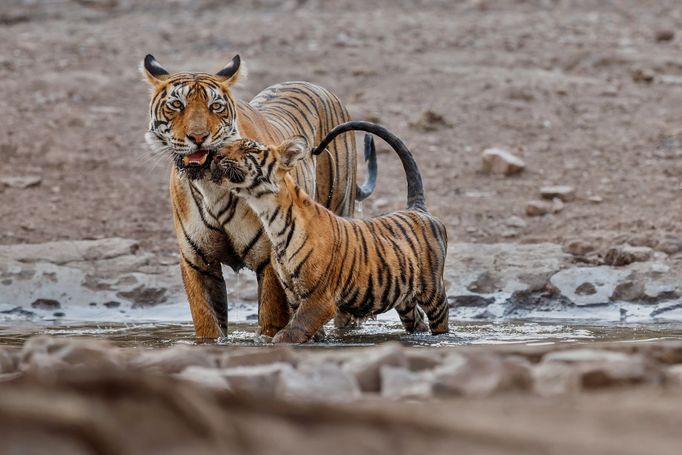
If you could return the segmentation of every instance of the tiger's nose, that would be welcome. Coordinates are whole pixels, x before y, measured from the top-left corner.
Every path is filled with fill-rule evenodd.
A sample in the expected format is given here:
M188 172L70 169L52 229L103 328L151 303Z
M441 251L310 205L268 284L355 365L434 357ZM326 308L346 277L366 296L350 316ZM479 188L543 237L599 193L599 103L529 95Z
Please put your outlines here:
M191 133L187 134L187 137L190 141L199 146L205 141L209 134L208 132L201 132L199 133Z

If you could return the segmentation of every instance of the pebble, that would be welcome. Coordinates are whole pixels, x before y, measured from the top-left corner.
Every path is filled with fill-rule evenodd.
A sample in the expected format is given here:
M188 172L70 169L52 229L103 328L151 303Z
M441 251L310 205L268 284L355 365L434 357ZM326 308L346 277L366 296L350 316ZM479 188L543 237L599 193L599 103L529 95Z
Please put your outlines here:
M558 199L564 202L569 202L574 200L576 196L575 189L574 187L566 185L560 185L556 186L549 186L543 187L539 190L543 199L550 199L548 200Z
M655 38L657 42L668 42L673 40L675 36L675 32L672 30L667 29L664 29L656 31Z
M12 188L20 189L24 189L37 186L41 184L42 180L41 176L18 176L16 177L6 177L0 178L0 183Z
M520 228L524 228L528 225L527 224L523 219L517 216L511 216L506 220L505 224L510 227Z
M525 164L523 160L505 149L495 148L488 148L483 151L482 156L482 169L484 173L509 176L521 173L525 168Z
M613 266L625 266L637 262L645 262L650 260L653 256L653 249L645 246L632 246L628 244L620 245L609 249L604 258L604 263Z
M527 202L526 207L526 215L530 217L534 217L541 216L545 215L553 211L553 205L549 203L544 201L539 201L533 200Z

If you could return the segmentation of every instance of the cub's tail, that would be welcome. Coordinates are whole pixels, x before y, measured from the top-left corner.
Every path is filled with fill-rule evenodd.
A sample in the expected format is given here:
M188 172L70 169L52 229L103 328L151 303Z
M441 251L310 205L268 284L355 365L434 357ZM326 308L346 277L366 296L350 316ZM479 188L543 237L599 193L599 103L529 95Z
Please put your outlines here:
M336 136L349 131L364 131L375 135L381 138L385 141L394 149L402 163L406 176L408 190L407 193L407 207L426 211L425 200L421 175L416 162L412 154L402 140L382 126L368 122L362 121L349 121L333 128L326 136L317 147L312 150L313 155L319 155L333 141ZM365 149L367 152L367 139L366 138Z

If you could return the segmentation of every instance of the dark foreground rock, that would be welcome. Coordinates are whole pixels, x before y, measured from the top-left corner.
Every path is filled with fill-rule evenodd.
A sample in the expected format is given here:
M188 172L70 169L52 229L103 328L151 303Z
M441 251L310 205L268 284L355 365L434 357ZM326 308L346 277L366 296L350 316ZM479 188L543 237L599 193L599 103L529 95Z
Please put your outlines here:
M553 348L548 346L444 349L413 349L396 345L333 351L281 348L233 348L225 346L182 346L156 351L117 348L103 341L33 338L21 348L0 350L0 439L3 453L40 453L49 448L50 454L153 454L157 453L236 454L341 454L352 453L593 454L679 454L679 428L682 423L681 373L682 343L628 344Z

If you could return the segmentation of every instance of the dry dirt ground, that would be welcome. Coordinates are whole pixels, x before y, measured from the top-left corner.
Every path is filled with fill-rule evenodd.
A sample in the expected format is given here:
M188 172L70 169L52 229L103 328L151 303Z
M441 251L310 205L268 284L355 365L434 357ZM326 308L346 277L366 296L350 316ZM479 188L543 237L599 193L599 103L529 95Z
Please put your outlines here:
M0 244L118 236L142 240L144 248L164 253L174 251L167 190L168 163L152 161L142 137L147 125L147 87L136 68L148 51L170 70L217 71L237 52L250 68L250 78L238 90L238 96L247 100L271 83L302 78L332 89L348 106L356 119L378 120L403 137L413 149L424 174L429 205L448 225L451 239L462 241L559 241L593 231L656 234L681 231L682 81L682 11L677 1L530 0L524 1L318 1L114 0L46 1L4 0L0 6L0 164L0 177L40 175L43 183L30 189L0 188ZM506 224L511 215L524 216L525 206L543 184L565 184L577 187L578 198L558 214L526 219L527 226L511 231ZM363 207L369 214L400 207L406 198L402 170L396 157L383 147L380 154L378 191ZM502 146L523 157L528 169L518 177L490 178L480 172L480 152L490 146ZM442 115L445 121L426 128L419 121L426 111ZM590 195L604 198L600 204L587 201Z

